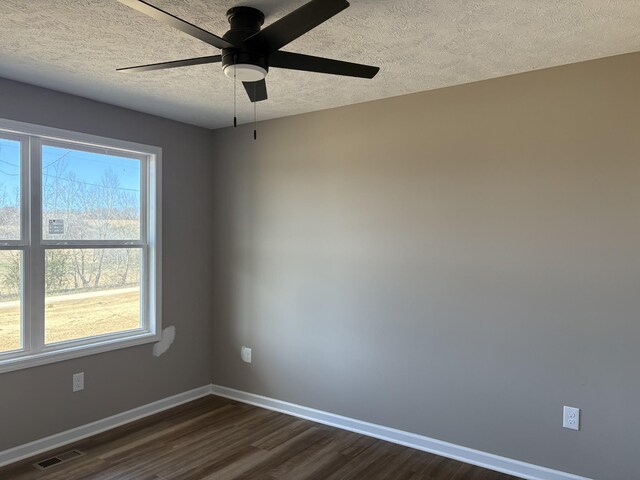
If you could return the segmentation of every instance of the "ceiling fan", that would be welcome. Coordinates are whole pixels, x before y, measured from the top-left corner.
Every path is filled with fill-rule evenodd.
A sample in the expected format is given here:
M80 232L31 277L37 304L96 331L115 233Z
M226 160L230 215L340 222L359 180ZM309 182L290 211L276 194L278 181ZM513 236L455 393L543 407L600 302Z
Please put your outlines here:
M343 0L313 0L261 30L264 20L264 15L260 10L245 6L232 7L227 13L227 18L230 24L230 30L221 37L215 35L141 0L118 0L119 2L161 22L177 29L221 50L221 55L208 56L118 69L118 71L130 73L221 62L225 76L242 81L251 102L258 102L267 99L266 76L270 67L372 79L378 72L380 68L371 66L283 51L280 49L348 7L350 2Z

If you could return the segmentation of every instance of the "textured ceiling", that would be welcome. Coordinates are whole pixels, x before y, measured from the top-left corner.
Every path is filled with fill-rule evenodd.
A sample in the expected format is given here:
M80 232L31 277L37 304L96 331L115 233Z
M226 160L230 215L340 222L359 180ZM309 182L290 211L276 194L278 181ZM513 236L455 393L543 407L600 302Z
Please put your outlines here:
M467 0L351 0L351 7L283 49L381 66L381 71L373 81L274 69L267 75L269 100L258 104L259 119L272 118L442 87L579 61L640 50L640 0ZM233 83L223 75L219 65L207 65L129 75L115 73L115 68L220 53L215 49L112 0L0 0L0 76L35 84L198 125L214 128L230 125L233 117ZM224 13L233 5L247 5L262 9L268 24L307 2L303 0L148 0L155 5L221 36L229 28ZM242 88L237 89L240 122L250 121L254 112Z

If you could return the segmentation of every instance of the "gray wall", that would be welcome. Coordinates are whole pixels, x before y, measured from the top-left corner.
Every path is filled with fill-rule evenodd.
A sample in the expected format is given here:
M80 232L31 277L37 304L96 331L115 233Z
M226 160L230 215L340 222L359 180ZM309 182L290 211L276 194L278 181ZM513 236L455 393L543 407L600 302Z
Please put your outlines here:
M213 257L209 244L213 228L212 216L201 214L211 202L211 135L210 131L40 88L0 79L0 117L163 147L163 271L163 326L175 325L177 332L175 343L166 354L158 358L153 357L151 344L8 373L0 374L0 450L37 439L210 383L211 323L210 274ZM85 371L85 391L73 394L71 390L72 373Z
M528 462L599 479L639 479L640 406L640 215L640 54L627 55L261 123L256 143L248 127L215 131L217 232L213 379L215 383L417 433ZM579 433L561 428L562 405L582 407L583 427ZM253 346L253 365L240 362L240 345Z

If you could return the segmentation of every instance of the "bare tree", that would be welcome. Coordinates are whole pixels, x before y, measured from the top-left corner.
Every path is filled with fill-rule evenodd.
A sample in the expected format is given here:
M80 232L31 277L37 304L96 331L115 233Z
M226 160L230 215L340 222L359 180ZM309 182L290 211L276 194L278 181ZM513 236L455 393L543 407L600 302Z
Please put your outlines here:
M91 183L77 177L73 171L68 171L68 163L63 159L51 163L44 176L43 186L45 203L43 206L48 218L56 218L64 221L65 231L63 238L100 240L138 238L140 225L139 199L134 193L122 187L118 175L110 168L104 169L99 183ZM47 290L52 293L72 289L85 289L108 288L127 285L139 281L139 256L133 254L133 249L75 249L70 251L56 250L47 258L48 266Z
M0 262L2 263L0 271L0 284L2 285L2 289L0 289L0 300L11 300L19 298L20 294L21 257L20 251L4 251L0 253Z

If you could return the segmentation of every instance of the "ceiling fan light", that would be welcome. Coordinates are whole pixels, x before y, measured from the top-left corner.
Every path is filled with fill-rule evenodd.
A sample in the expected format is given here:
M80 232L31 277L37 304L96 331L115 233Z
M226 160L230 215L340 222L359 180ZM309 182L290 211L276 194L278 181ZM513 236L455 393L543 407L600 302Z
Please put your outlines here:
M255 82L263 80L266 76L267 70L259 66L251 64L244 64L240 63L235 65L234 64L226 65L223 70L226 76L232 79L237 78L238 81L247 82Z

